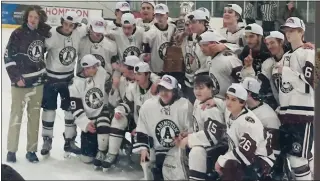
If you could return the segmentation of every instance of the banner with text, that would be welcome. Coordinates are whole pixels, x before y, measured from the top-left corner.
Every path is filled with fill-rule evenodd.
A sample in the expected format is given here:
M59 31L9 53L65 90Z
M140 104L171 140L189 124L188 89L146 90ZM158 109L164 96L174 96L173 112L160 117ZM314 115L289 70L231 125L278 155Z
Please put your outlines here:
M85 19L88 20L92 17L94 16L98 16L102 17L102 14L103 10L101 9L96 9L74 8L62 7L46 6L41 6L44 10L46 13L48 17L48 19L47 23L52 26L59 26L61 21L60 21L62 16L64 16L66 12L71 11L75 11L78 15L78 21L80 22ZM5 25L21 25L23 21L23 16L24 12L27 8L31 6L32 5L28 5L12 4L2 3L2 24Z

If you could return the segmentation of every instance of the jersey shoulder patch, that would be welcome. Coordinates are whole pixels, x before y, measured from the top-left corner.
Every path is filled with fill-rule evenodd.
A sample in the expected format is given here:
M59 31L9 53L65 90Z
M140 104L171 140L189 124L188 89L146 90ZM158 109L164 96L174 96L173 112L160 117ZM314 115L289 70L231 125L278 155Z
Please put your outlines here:
M255 121L252 117L248 116L247 117L246 115L245 120L250 123L255 123Z

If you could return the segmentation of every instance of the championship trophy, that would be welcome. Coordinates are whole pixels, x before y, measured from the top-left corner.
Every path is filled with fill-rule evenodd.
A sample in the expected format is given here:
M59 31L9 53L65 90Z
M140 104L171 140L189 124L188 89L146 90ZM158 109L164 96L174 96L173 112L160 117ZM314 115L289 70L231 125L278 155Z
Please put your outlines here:
M177 35L182 33L185 29L185 25L184 16L190 12L191 12L194 4L193 2L181 2L180 5L180 16L176 21L176 31L172 37L170 42L170 46L167 49L166 53L166 57L164 61L164 66L163 68L164 72L183 72L184 68L183 54L182 51L181 46L181 42L176 42L176 37Z

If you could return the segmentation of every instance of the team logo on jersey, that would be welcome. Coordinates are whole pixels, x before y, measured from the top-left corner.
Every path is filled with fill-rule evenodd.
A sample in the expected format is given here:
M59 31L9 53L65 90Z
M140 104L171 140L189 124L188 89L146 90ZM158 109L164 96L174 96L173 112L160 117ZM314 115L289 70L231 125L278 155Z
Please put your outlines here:
M170 113L170 107L163 107L160 112L163 114L168 115L170 115L171 111Z
M300 153L302 149L302 147L300 143L294 142L292 145L292 151L295 153Z
M199 130L199 126L197 121L194 115L193 118L193 128L194 132L198 132Z
M166 51L170 44L169 42L164 42L166 43L162 43L159 48L158 52L159 56L162 60L165 60L165 55Z
M148 25L143 25L143 26L145 30L145 32L149 31L150 30L150 26Z
M29 45L27 52L29 59L34 62L38 62L43 61L43 51L44 43L42 41L38 40L34 41Z
M101 66L104 67L105 67L105 61L103 57L104 56L102 56L98 54L91 54L93 55L99 60L101 61Z
M209 75L213 81L215 85L215 87L213 91L213 94L216 95L220 92L220 86L218 81L215 76L211 73L209 73Z
M100 108L103 104L104 100L103 93L99 88L93 87L95 88L91 88L86 94L85 97L85 101L88 107L93 108L91 109L96 109Z
M293 89L293 87L291 83L289 82L282 82L280 88L280 90L284 93L288 93L292 91Z
M68 47L64 47L60 52L59 55L59 59L62 64L66 66L67 66L73 63L76 57L76 50L75 48L71 46L66 46Z
M132 55L136 56L140 56L141 52L139 48L135 46L129 46L128 49L127 47L123 53L123 57L126 57Z
M156 137L159 143L164 147L170 148L174 146L175 145L174 142L175 137L179 135L180 131L178 127L173 121L166 119L164 119L157 124L155 129Z
M245 118L246 121L251 123L255 123L254 119L251 117L248 116L246 117Z

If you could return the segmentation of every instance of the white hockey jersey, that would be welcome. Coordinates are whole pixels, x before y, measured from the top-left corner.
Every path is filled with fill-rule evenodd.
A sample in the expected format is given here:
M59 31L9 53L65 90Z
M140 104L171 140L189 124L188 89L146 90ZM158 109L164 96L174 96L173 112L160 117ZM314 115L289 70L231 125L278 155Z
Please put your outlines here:
M265 161L272 167L273 165L272 161L267 157L273 156L273 151L270 144L268 144L268 140L271 136L265 130L261 122L251 110L244 108L240 114L235 120L231 119L231 113L226 109L225 115L225 119L227 127L227 134L229 141L229 151L225 154L219 157L217 161L221 167L224 167L227 160L237 160L238 162L247 166L252 164L257 156L261 157Z
M234 33L229 32L227 29L228 28L221 28L219 33L224 37L226 38L227 42L231 43L236 44L243 48L244 46L245 38L244 40L245 31L245 27L239 27L239 29Z
M77 76L73 79L73 84L69 86L70 97L71 101L71 111L75 119L75 124L85 132L88 122L95 119L100 115L102 110L104 106L107 102L108 97L105 88L105 83L111 78L104 68L100 66L95 76L86 78Z
M156 21L155 17L151 22L143 22L143 19L141 18L137 18L136 21L136 25L143 28L145 31L145 32L149 31L152 26L153 26Z
M205 148L211 148L218 144L218 143L224 136L226 132L226 127L223 112L221 112L217 107L209 108L204 110L200 109L203 104L198 100L196 100L194 104L193 111L193 133L189 134L188 137L188 146L191 148L195 146L201 146Z
M313 88L315 50L305 49L301 47L293 51L290 51L284 54L282 58L283 60L282 79L280 88L279 92L280 110L280 119L282 123L304 123L313 122L314 114L314 92Z
M280 121L276 113L268 104L262 102L257 106L255 107L250 109L257 117L261 122L266 130L271 134L271 146L273 150L273 153L277 155L280 154L279 135L279 128L281 125Z
M241 72L243 67L242 64L241 60L239 60L236 54L229 50L221 52L214 57L208 57L208 62L207 62L209 69L209 75L213 81L215 87L214 91L214 95L219 98L224 99L225 95L226 92L229 86L233 83L241 82L242 78Z
M107 70L107 72L112 73L113 70L111 64L117 61L117 44L109 39L104 37L103 38L100 42L95 43L91 40L89 34L81 39L79 48L78 55L79 60L81 60L84 55L90 54L94 55L97 59L101 61L101 66ZM80 69L80 64L79 66L80 61L78 61L78 69Z
M112 31L121 31L121 24L116 23L114 19L113 21L109 21L107 22L106 31L107 35L110 31L114 30Z
M87 33L87 25L83 24L82 26L78 27L74 30L70 36L65 36L58 32L59 27L50 29L52 36L45 40L45 45L47 49L46 63L47 75L52 78L59 79L64 79L69 77L74 74L74 70L76 62L79 49L80 41Z
M171 40L173 35L174 35L176 27L173 23L169 23L167 28L162 30L155 24L151 27L149 31L145 32L144 37L143 44L144 48L144 53L151 53L151 58L150 65L151 71L157 73L162 72L163 68L164 61L166 53L166 49L169 47L169 43Z
M142 47L144 30L140 27L136 27L136 28L133 33L130 37L128 37L123 33L122 29L120 30L111 30L109 33L114 39L117 45L117 50L120 62L123 62L124 58L129 55L134 55L139 57L142 52Z
M191 87L193 87L194 73L199 69L197 61L193 58L192 54L194 50L192 49L195 48L194 43L196 43L196 34L194 34L186 37L185 37L181 45L181 47L184 59L185 67L186 67L185 72L185 82L186 86Z
M174 138L180 134L178 133L190 131L192 130L191 119L192 121L192 105L189 100L184 98L180 98L170 105L162 106L158 97L153 98L148 100L142 105L136 130L137 134L137 141L134 145L133 152L138 153L143 149L150 149L150 137L153 141L153 147L155 150L156 154L166 154L168 150L174 146Z

